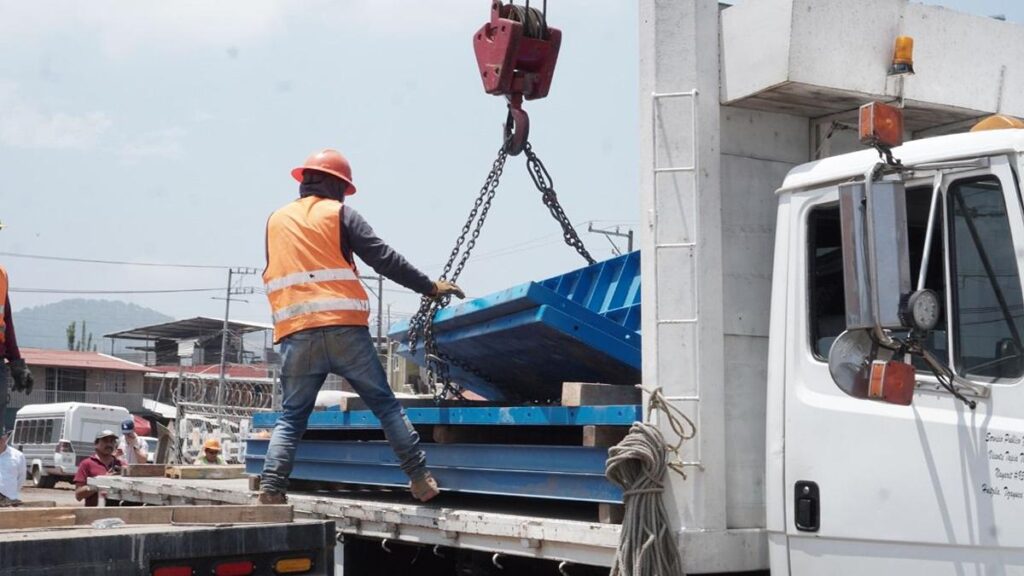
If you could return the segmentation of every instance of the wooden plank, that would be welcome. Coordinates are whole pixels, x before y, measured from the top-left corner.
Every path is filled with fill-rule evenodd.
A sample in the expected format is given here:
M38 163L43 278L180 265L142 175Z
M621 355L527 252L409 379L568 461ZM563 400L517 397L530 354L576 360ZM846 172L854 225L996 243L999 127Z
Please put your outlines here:
M58 508L26 509L18 508L0 509L0 530L12 530L49 527L71 526L75 525L75 518L74 511L79 509L66 507Z
M642 394L640 389L634 386L593 383L565 382L562 386L562 392L561 405L571 407L640 404L642 400Z
M133 464L122 467L122 476L129 477L162 477L166 474L166 464Z
M245 476L245 465L174 465L172 466L167 466L165 475L169 478L188 479L226 479L241 478Z
M600 426L588 425L583 427L583 446L590 447L609 447L618 444L629 433L629 427L621 426Z
M55 501L40 500L38 501L24 501L16 507L20 508L53 508L57 506Z
M88 508L74 508L75 525L88 525L97 520L109 518L119 518L127 524L160 524L171 523L173 508L169 507L92 507Z

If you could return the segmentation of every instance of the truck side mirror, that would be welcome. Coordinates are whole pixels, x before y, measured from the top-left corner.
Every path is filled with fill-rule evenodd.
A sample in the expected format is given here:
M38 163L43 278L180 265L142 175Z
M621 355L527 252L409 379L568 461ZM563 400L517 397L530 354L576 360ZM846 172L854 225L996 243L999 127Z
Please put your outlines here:
M868 329L846 330L834 342L829 354L829 370L834 382L844 393L859 399L867 399L906 406L912 403L916 382L915 368L895 356L892 351L878 346L873 342Z
M870 182L870 190L863 181L839 185L841 230L846 314L846 326L848 330L876 328L905 328L901 312L901 304L911 289L905 191L903 183L892 181ZM868 213L867 193L871 194L870 213ZM878 310L874 309L877 301Z

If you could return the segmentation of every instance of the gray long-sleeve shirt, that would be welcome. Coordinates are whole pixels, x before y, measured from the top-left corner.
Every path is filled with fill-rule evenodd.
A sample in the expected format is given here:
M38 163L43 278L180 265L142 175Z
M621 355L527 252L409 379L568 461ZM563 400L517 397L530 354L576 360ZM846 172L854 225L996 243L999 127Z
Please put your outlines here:
M403 286L420 294L429 295L434 289L433 281L377 236L372 228L356 210L343 205L340 211L341 225L341 243L343 255L348 262L354 264L352 257L353 253L378 273Z

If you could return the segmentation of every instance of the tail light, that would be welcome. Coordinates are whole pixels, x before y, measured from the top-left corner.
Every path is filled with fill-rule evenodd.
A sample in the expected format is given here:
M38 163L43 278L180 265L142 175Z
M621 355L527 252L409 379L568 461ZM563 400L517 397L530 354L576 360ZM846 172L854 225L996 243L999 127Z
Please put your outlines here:
M278 560L274 565L274 571L278 574L299 574L308 572L312 569L313 565L312 559L308 558L290 558Z
M215 576L248 576L254 573L255 567L254 563L250 561L231 561L217 564L214 570Z
M57 453L68 454L74 454L74 450L73 446L71 442L66 440L62 440L57 443L56 451Z

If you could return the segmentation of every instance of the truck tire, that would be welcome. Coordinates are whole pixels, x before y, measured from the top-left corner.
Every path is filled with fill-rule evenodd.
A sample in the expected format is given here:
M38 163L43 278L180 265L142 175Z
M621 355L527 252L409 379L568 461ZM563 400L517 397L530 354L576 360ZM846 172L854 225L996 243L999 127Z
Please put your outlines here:
M35 466L32 471L33 486L40 488L53 488L57 482L58 478L54 476L43 473L41 467Z

